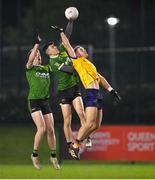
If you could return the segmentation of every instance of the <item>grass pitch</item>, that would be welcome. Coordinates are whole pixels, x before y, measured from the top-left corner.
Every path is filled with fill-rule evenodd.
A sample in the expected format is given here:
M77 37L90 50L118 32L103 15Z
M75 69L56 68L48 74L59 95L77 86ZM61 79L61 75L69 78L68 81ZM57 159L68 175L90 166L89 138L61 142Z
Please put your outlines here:
M42 166L44 167L40 170L36 170L32 165L0 165L0 179L118 179L122 178L125 179L134 179L132 178L150 179L155 178L155 165L151 164L118 164L114 164L108 163L108 164L100 162L99 163L95 162L85 162L81 161L75 162L70 161L68 162L66 161L61 164L61 169L59 170L55 170L50 164L48 165Z
M140 178L151 179L155 178L155 163L137 163L133 164L129 163L115 163L105 162L83 161L62 161L60 170L55 170L52 166L49 161L49 149L48 149L46 137L45 136L41 146L40 153L40 157L43 168L39 171L35 169L32 165L31 158L30 160L30 155L32 151L34 134L35 134L35 128L32 124L26 125L28 124L19 124L21 125L13 124L0 124L0 179L100 179L115 179L120 178L125 179Z

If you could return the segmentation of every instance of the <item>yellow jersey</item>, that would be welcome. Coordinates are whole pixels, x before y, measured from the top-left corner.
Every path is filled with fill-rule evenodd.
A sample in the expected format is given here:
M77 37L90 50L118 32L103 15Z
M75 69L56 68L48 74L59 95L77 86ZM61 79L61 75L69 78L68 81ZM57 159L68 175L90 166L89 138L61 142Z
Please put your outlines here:
M85 88L87 88L89 84L95 80L98 80L98 82L100 78L99 77L95 66L87 59L83 57L79 57L81 58L73 59L72 60L74 69L76 70L81 80L81 81Z

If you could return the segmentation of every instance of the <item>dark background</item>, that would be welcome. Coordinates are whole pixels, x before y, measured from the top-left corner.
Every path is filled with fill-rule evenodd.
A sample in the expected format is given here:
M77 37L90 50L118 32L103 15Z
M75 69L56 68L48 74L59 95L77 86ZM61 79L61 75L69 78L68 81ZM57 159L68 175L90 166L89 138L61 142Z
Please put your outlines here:
M151 0L76 0L69 1L57 0L6 0L0 0L0 122L5 123L32 122L27 107L27 92L28 90L25 75L25 66L27 59L27 53L34 43L33 38L34 31L38 28L44 43L48 40L55 40L59 37L50 28L51 25L56 25L65 28L67 21L64 15L65 9L70 6L75 6L79 11L79 17L74 24L74 30L70 40L73 45L80 44L84 45L88 50L90 54L90 58L96 66L98 70L112 85L122 96L122 101L119 105L114 104L110 94L103 90L104 100L104 115L103 124L142 124L151 125L155 124L155 73L154 69L155 65L155 34L155 1ZM56 124L63 122L59 106L57 102L57 94L55 86L56 82L53 76L53 84L51 88L51 102ZM112 30L106 22L106 18L110 16L116 16L120 21ZM73 123L78 123L79 121L74 113ZM113 40L111 41L110 31L113 30ZM47 58L42 52L43 58L46 64ZM115 69L113 74L112 68Z

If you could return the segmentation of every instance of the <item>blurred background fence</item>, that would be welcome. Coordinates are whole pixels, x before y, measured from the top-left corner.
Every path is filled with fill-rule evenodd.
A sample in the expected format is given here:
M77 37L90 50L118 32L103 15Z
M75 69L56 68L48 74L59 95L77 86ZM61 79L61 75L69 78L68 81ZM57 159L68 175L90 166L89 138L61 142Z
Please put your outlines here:
M92 159L109 160L137 160L135 157L140 157L138 160L149 160L153 161L151 154L154 154L154 140L149 140L146 142L142 138L141 142L134 145L134 151L137 152L128 159L130 153L129 146L130 142L127 138L131 132L135 132L137 138L141 136L145 138L150 137L154 137L153 129L145 127L140 127L128 126L129 132L124 132L127 127L122 126L123 125L155 125L155 92L154 59L155 51L154 47L115 48L115 60L114 73L112 77L112 70L111 50L108 48L96 48L90 44L84 46L88 49L90 57L100 73L103 74L110 83L115 83L114 88L122 95L122 101L119 105L114 104L110 94L103 90L104 102L104 113L102 125L104 125L100 131L93 136L93 150L84 151L81 159ZM0 138L2 142L0 146L1 163L6 164L10 164L10 158L14 164L30 164L29 155L31 152L33 142L33 138L35 130L27 106L27 97L28 89L25 77L25 66L27 53L30 47L26 46L3 46L1 53L2 61L1 60L0 91L0 130L1 128ZM56 79L52 75L51 99L51 103L55 119L55 123L57 136L57 148L59 160L70 159L68 153L65 141L63 135L63 120L57 97L56 86ZM45 138L40 151L43 163L47 163L46 159L49 153ZM74 111L73 111L72 125L79 124L79 120ZM115 130L107 129L106 125L121 125L120 127L116 126ZM101 141L97 134L103 135L102 140L103 144L96 144ZM113 143L115 138L120 143L112 145L107 142ZM96 153L95 149L99 148L103 149ZM115 137L116 132L123 133ZM118 155L116 152L117 147L120 149ZM45 62L48 62L47 58L43 55ZM146 151L146 147L148 152L144 153L144 156L142 153ZM8 160L8 152L11 156ZM104 136L108 133L108 137ZM109 157L107 153L111 153ZM148 158L149 154L152 158ZM121 127L124 130L120 131ZM15 156L18 152L18 157ZM95 156L100 153L101 155ZM126 151L128 155L125 154Z
M155 4L153 0L127 0L123 1L119 0L117 2L112 0L105 1L99 0L95 2L92 0L67 1L67 2L59 0L55 1L51 1L47 0L43 1L39 0L28 1L16 0L12 1L6 0L0 0L0 122L30 122L30 118L27 107L27 85L25 77L25 65L27 58L27 53L33 44L33 34L38 27L44 42L50 39L58 40L58 35L51 31L50 25L58 25L65 28L67 22L64 16L65 9L70 6L75 6L78 8L80 15L78 19L74 24L74 30L71 39L71 44L84 44L88 49L90 58L96 66L98 70L112 85L122 96L122 102L118 105L113 104L112 100L109 94L103 90L104 100L104 124L155 124L155 70L154 72L155 63L154 59L155 55L155 48L154 44L155 40L154 32L155 26ZM55 84L56 80L52 77L54 84L51 89L51 102L56 119L56 123L63 123L62 119L57 101ZM111 26L107 24L106 20L110 15L119 18L119 22L116 26ZM44 63L48 62L47 57L43 54ZM74 122L77 123L78 121L74 112Z
M103 90L104 102L104 118L103 123L110 124L155 124L154 117L155 119L155 87L154 80L155 82L154 63L154 56L155 54L154 47L128 48L115 48L115 73L113 78L112 74L110 54L112 52L108 49L100 48L96 48L89 44L88 49L94 64L95 64L99 72L106 77L107 80L112 84L114 78L115 82L115 86L112 86L120 93L122 97L122 102L117 105L113 104L110 94ZM25 77L25 71L26 55L29 48L27 47L4 46L2 50L2 56L3 60L1 61L0 88L0 101L1 99L0 108L1 114L0 118L0 122L30 122L29 120L30 118L27 107L27 91L28 93L27 83ZM59 106L57 102L56 81L52 75L51 100L51 104L53 108L53 112L56 118L56 123L63 123L62 118L60 114ZM75 114L74 115L73 122L77 123L78 121Z

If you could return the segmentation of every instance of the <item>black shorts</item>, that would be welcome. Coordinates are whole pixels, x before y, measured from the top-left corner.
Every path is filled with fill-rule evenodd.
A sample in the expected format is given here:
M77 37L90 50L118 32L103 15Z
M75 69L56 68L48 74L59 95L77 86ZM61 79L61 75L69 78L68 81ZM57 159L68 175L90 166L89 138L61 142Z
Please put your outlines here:
M39 111L40 110L44 116L46 114L52 113L52 111L49 103L49 99L35 99L33 100L28 100L28 106L30 113L32 113L36 111Z
M84 102L85 108L88 107L97 107L98 109L102 109L103 107L102 102L103 104L103 101L100 93L98 89L86 89L84 95Z
M59 91L59 103L62 104L72 104L72 102L76 97L81 96L80 89L79 91L79 87L80 86L76 85L72 87L62 91Z

